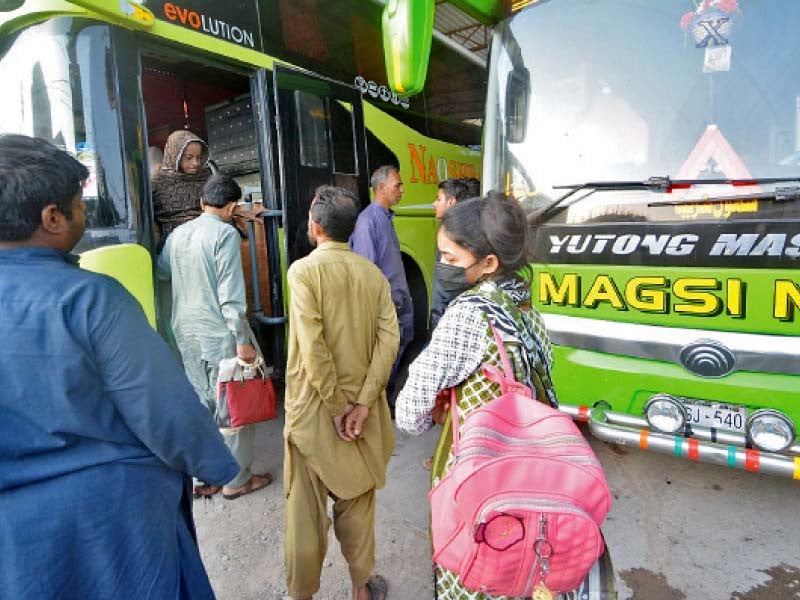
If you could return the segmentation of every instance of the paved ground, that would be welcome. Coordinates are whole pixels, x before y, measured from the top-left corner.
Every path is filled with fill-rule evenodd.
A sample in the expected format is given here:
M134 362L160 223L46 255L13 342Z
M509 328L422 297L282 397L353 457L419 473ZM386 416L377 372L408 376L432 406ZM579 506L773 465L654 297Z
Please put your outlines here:
M621 600L633 598L644 600L763 600L800 599L800 482L744 473L717 466L703 465L596 442L594 446L604 465L616 502L603 529L613 556ZM277 481L265 490L236 500L195 500L194 507L202 553L219 600L282 599L285 594L283 566L283 499L281 475L281 421L257 425L258 467L272 471ZM417 439L398 435L397 449L390 465L387 487L378 494L377 525L377 570L389 578L391 599L411 600L432 598L427 520L427 473L419 464L431 452L437 437L435 430ZM347 571L332 534L318 599L345 600L350 597Z

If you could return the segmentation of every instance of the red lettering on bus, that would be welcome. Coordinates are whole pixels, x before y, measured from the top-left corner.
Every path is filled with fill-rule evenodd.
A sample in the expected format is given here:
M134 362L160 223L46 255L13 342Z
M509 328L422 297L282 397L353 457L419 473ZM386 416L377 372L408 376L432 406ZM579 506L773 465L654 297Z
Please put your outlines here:
M164 4L164 13L167 18L172 21L179 20L181 24L190 26L195 29L200 29L202 25L202 20L200 15L196 12L172 3L168 2Z
M437 160L435 156L428 156L426 147L412 143L408 143L409 151L409 158L411 165L411 174L408 183L438 184L440 181L437 169ZM475 177L476 169L475 165L461 162L454 160L448 160L446 171L442 168L442 177L458 178ZM446 160L445 157L439 157L438 161Z
M410 152L411 172L410 183L418 183L417 174L418 174L423 183L428 183L425 168L425 156L426 150L425 146L418 146L422 153L421 157L417 150L417 146L410 142L408 145Z
M178 17L181 23L185 25L189 10L181 7L176 5L177 6L175 6Z
M438 184L439 182L436 170L435 162L433 157L430 156L428 166L428 175L426 183L433 183Z
M163 7L165 16L171 21L175 21L177 17L176 8L171 2L166 2Z

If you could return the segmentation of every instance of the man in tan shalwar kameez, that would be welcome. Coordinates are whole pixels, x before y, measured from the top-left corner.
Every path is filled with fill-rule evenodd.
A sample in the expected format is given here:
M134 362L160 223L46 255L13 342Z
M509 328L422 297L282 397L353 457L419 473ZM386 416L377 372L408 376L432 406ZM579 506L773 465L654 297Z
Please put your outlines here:
M347 243L358 215L357 200L345 189L322 186L317 191L309 213L309 238L317 248L308 256L293 263L288 272L290 295L288 362L287 366L284 483L287 503L285 545L288 592L295 599L309 598L319 590L320 573L327 548L327 499L332 498L334 530L350 569L354 600L382 599L386 591L385 579L371 575L374 564L374 522L375 490L384 486L386 469L396 439L384 390L400 343L395 309L386 278L374 264L351 251Z

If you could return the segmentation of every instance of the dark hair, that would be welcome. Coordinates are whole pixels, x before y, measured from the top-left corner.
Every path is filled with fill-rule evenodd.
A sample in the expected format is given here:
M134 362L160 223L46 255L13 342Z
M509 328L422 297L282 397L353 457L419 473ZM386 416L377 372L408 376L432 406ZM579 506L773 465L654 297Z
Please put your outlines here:
M69 154L42 139L13 134L2 134L0 138L0 241L24 241L30 239L41 224L41 213L46 206L54 204L68 219L72 219L72 201L81 191L82 184L89 176L88 169Z
M328 237L337 242L347 242L354 229L359 213L358 201L353 193L343 188L324 185L317 188L310 209L310 214L313 221L321 226Z
M467 189L467 198L477 197L480 196L480 182L477 178L471 177L462 179Z
M454 197L457 203L470 197L467 194L467 187L462 179L446 179L438 184L438 189L443 190L446 198Z
M453 242L465 248L479 260L491 254L496 255L500 264L498 274L515 271L526 265L528 261L527 223L523 209L516 200L496 192L491 192L484 198L474 198L458 203L447 211L443 217L441 226Z
M236 181L230 176L220 173L216 173L211 175L204 185L202 190L201 197L204 204L210 206L218 208L222 208L232 202L238 201L242 195L242 190Z
M396 172L399 176L399 171L397 167L393 165L385 165L379 167L372 173L370 183L374 191L377 191L378 186L382 184L387 180L391 173Z

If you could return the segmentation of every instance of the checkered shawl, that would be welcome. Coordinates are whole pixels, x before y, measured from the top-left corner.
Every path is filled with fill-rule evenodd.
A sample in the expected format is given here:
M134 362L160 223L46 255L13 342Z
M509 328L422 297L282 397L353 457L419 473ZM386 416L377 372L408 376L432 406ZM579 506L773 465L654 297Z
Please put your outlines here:
M489 318L493 319L506 347L517 380L529 386L540 400L557 407L557 400L550 378L553 360L550 342L541 316L535 308L524 311L518 306L530 301L530 287L526 281L514 276L503 279L483 282L460 295L452 301L433 333L430 343L410 366L407 382L396 400L396 423L401 430L416 435L430 429L433 424L431 416L437 394L442 390L456 387L462 418L482 404L499 395L500 387L484 377L480 368L485 363L500 365L500 359L489 325Z

